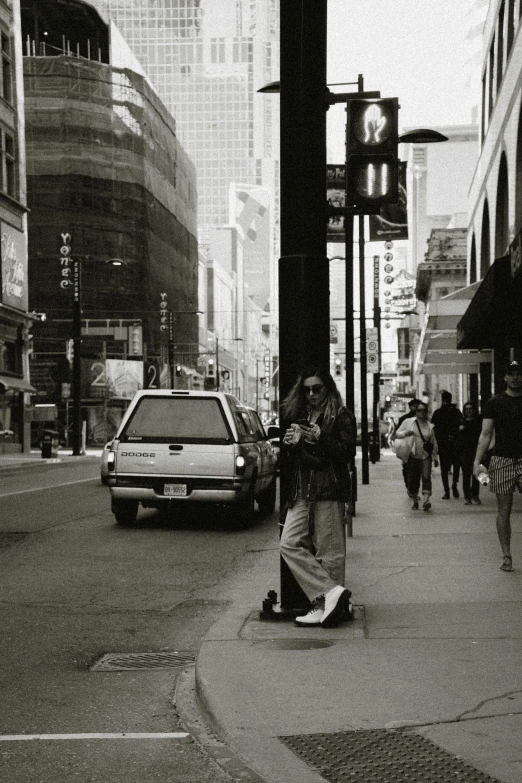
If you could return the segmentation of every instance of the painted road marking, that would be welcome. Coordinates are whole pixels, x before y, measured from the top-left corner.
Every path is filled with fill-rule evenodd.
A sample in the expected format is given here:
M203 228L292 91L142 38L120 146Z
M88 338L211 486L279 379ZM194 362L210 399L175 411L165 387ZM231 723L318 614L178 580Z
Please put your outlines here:
M0 735L0 742L32 741L37 740L70 740L111 739L184 739L190 736L189 733L183 732L174 733L170 732L138 733L122 732L117 733L89 733L67 734L32 734L10 735Z
M0 498L15 495L46 490L51 489L72 485L78 483L83 483L95 481L99 481L99 478L95 478L83 479L65 482L58 484L41 487L33 488L9 492L0 494Z

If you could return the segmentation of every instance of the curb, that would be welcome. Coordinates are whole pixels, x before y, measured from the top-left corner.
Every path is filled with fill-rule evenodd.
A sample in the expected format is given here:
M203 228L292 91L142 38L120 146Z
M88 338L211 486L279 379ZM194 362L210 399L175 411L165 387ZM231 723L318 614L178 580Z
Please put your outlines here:
M199 707L196 689L195 666L190 666L183 670L177 681L174 698L174 704L183 726L203 750L231 780L247 783L269 783L266 779L261 777L247 766L229 747L210 731L203 719Z
M239 779L252 783L324 783L324 778L293 753L289 748L282 744L277 736L244 729L234 733L230 733L221 719L219 705L215 703L209 678L205 676L205 667L210 671L210 666L200 660L211 654L204 650L222 642L239 641L241 630L253 612L251 604L236 602L225 613L209 630L200 649L195 668L193 685L196 708L222 748L226 748L229 755L233 760L232 769L243 769L251 777L244 777L244 772Z

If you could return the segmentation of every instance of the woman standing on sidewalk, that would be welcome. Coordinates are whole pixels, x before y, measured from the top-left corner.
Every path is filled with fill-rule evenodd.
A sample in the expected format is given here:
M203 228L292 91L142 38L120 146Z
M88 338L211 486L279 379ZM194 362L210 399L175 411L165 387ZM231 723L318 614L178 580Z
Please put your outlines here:
M412 437L412 448L407 463L407 478L408 494L413 500L412 508L416 511L419 507L419 489L422 481L423 509L427 511L431 510L430 498L432 493L432 482L431 478L432 458L436 461L438 453L436 438L433 432L433 425L427 420L428 406L422 400L417 407L415 417L406 419L395 433L398 440L407 437Z
M473 503L477 505L481 504L479 497L480 484L477 479L473 474L473 463L482 426L482 420L475 405L471 402L467 402L463 408L463 419L456 440L456 453L462 469L462 476L463 492L465 500L464 505L470 505Z
M281 554L299 585L312 604L310 611L295 621L297 625L331 627L351 615L350 592L344 587L346 546L344 504L352 498L348 463L355 455L355 438L353 416L344 406L339 392L330 373L321 368L309 367L303 371L282 405L283 419L290 423L282 441L288 450L291 478L287 512L280 542Z

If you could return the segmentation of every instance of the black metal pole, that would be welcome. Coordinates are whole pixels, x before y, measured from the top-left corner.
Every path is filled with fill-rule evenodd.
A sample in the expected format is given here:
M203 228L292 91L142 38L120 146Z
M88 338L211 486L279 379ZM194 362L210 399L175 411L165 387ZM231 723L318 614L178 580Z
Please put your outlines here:
M174 315L172 309L169 312L169 360L170 364L171 384L171 388L174 389L175 387L175 368L174 345Z
M281 44L280 84L281 226L281 257L279 266L279 401L284 401L304 364L315 363L329 367L329 269L326 253L327 206L326 199L326 56L327 0L280 0ZM290 611L307 609L310 603L281 559L281 608ZM280 508L284 509L289 487L289 467L284 449L281 455L280 482ZM280 419L283 430L287 424L281 414ZM284 513L280 512L280 525L284 525Z
M360 312L360 381L361 403L361 440L362 462L362 484L369 484L369 459L368 448L369 444L368 431L368 410L366 332L365 275L365 236L364 227L365 215L359 215L359 235L358 239L359 257L359 282Z
M352 214L345 216L344 222L345 230L345 366L345 392L346 406L353 414L355 409L354 389L355 385L354 360L354 290L353 279L354 257L353 249L354 229L354 219Z
M378 366L377 371L373 375L373 436L372 463L380 460L380 433L379 422L381 362L382 357L381 346L381 312L379 304L379 288L380 258L378 255L374 257L374 296L373 305L374 315L373 322L377 332L378 356Z
M216 391L220 391L220 382L219 359L219 341L217 335L216 338L215 348L216 362Z
M80 456L82 452L82 429L81 406L81 293L81 261L75 259L73 262L73 352L72 385L73 408L72 415L72 456Z

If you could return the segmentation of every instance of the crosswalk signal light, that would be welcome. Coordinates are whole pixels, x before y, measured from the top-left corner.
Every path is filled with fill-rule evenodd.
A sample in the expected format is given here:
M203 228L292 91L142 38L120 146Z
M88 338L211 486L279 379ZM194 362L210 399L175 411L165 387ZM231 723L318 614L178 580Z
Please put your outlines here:
M347 101L347 134L346 147L347 155L346 178L346 204L360 209L363 214L378 214L382 205L399 203L398 116L398 98L384 98L382 99L356 99Z

